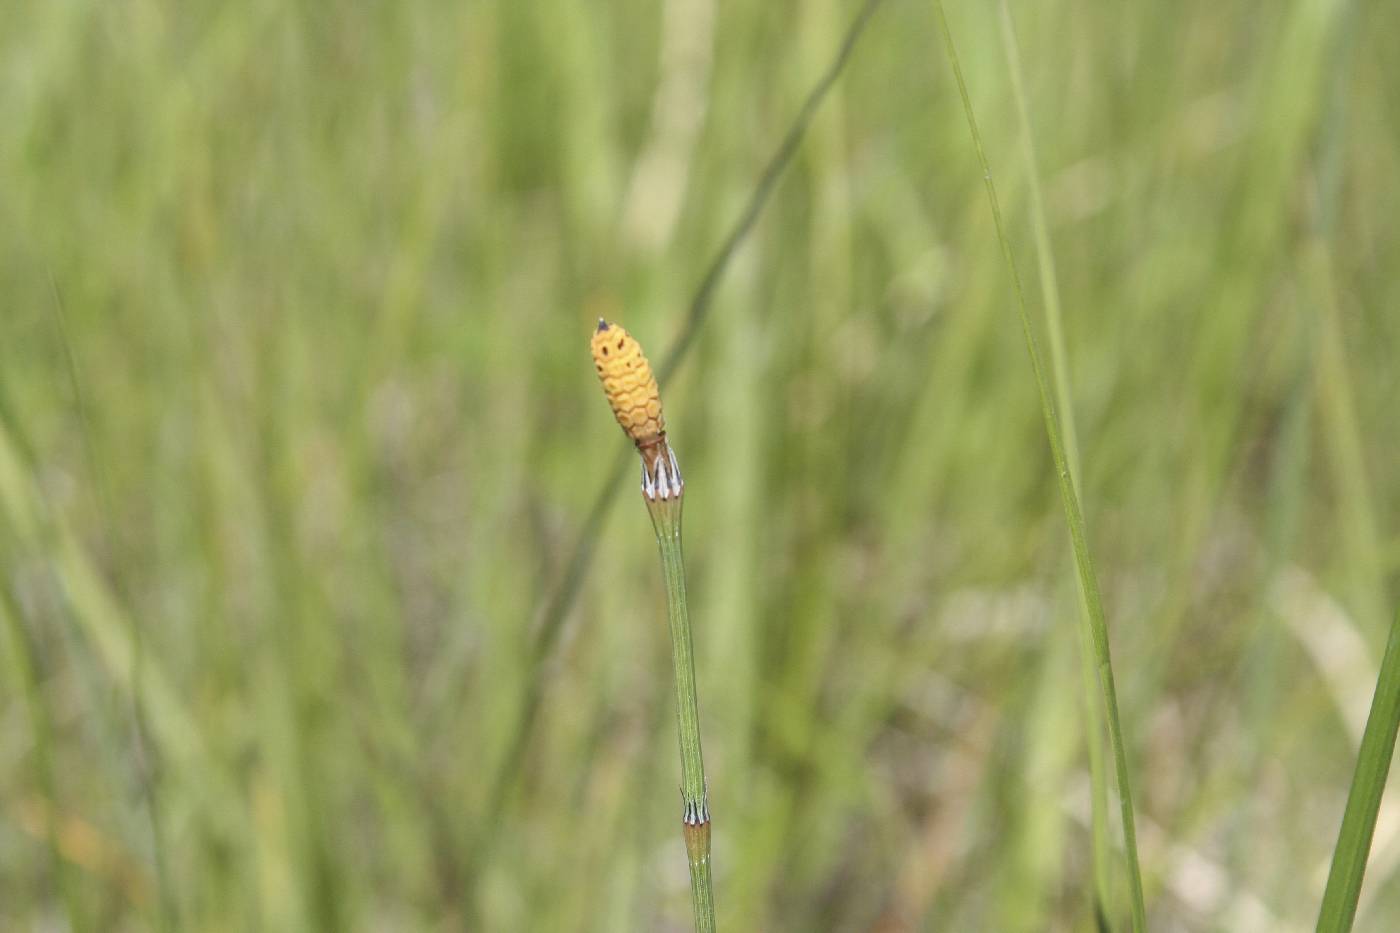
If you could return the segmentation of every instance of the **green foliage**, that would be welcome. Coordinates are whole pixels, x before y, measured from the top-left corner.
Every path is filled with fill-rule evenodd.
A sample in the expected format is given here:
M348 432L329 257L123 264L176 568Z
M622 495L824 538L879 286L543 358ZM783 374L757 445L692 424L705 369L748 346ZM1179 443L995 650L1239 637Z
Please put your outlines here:
M1039 397L1053 467L1060 493L1072 548L1083 621L1080 637L1082 666L1092 670L1101 692L1098 700L1085 693L1085 721L1096 723L1099 712L1104 716L1114 760L1130 896L1132 930L1142 933L1147 923L1125 738L1122 727L1101 592L1087 538L1088 534L1077 487L1077 471L1072 472L1064 438L1074 438L1074 432L1062 430L1050 384L1053 378L1062 411L1073 411L1068 388L1067 366L1058 336L1062 326L1058 313L1047 314L1059 362L1057 371L1049 377L1026 303L1024 290L1007 235L994 182L942 0L934 0L938 20L983 177L996 235L1014 290L1016 307ZM1096 867L1105 857L1101 828L1105 820L1101 802L1106 795L1106 779L1092 749L1102 740L1095 724L1088 738L1094 829L1094 856ZM1017 108L1023 133L1028 131L1016 63L1011 66L1013 89L1018 98ZM1096 910L1106 911L1106 885L1096 873ZM1048 252L1048 238L1038 230L1038 251ZM1053 278L1044 275L1048 264L1041 267L1046 287L1053 287ZM1039 201L1033 181L1032 207ZM1003 4L1003 26L1009 23Z
M1318 921L1318 933L1344 933L1352 928L1381 803L1400 725L1400 618L1396 618L1387 643L1371 708L1361 742L1357 763Z
M775 148L857 13L854 3L691 1L304 4L124 1L10 4L0 38L0 582L6 609L0 695L0 928L655 930L688 924L691 896L676 832L674 699L663 588L642 509L608 508L586 542L594 559L542 655L539 632L620 443L587 359L588 330L600 315L621 321L660 357ZM685 457L687 580L712 808L718 928L736 930L1093 930L1093 874L1073 577L1056 483L977 164L928 4L883 3L713 294L710 313L665 392L671 437ZM1112 5L1012 2L1058 287L1089 537L1103 596L1136 805L1149 927L1276 931L1314 924L1397 590L1400 465L1393 452L1400 252L1394 4L1196 2ZM1030 183L996 4L948 6L1016 256L1035 255ZM1354 929L1383 933L1400 911L1399 850L1384 798ZM1123 885L1105 908L1113 930L1127 929ZM1027 279L1033 320L1046 297Z

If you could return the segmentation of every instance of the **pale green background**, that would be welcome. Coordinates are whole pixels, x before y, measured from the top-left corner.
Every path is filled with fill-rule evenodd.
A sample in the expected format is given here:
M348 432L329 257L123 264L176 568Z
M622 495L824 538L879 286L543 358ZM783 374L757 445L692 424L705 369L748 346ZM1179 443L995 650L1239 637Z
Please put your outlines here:
M856 11L855 2L726 0L345 3L10 0L0 12L0 589L27 638L0 642L0 928L8 930L685 930L690 922L660 570L632 467L559 638L536 664L536 629L623 441L596 387L586 341L599 314L624 322L656 359L677 335L698 280ZM886 0L719 289L710 315L664 399L687 482L686 531L722 930L1091 930L1085 763L1072 566L1033 383L977 167L930 3ZM1089 524L1109 615L1153 930L1302 931L1313 923L1397 582L1400 205L1400 7L1391 2L1013 2L1062 297ZM949 10L1036 321L1044 320L1021 142L995 2L952 2ZM1358 930L1391 931L1400 912L1400 822L1385 808ZM539 698L518 770L501 777L531 695ZM1109 917L1127 929L1124 890ZM59 857L48 847L51 792Z

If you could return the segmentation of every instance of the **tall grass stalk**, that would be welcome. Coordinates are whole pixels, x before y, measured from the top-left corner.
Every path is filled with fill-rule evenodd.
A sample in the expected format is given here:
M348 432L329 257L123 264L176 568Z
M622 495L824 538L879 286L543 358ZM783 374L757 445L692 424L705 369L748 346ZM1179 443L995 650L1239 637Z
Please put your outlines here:
M1002 37L1019 125L1028 182L1029 207L1043 297L1055 398L1064 440L1065 456L1076 491L1081 495L1079 452L1057 273L1041 187L1040 175L1013 17L1007 0L1001 0L999 7ZM1110 902L1109 869L1108 785L1102 745L1103 722L1099 702L1089 599L1081 577L1077 577L1081 624L1079 628L1085 738L1090 772L1092 852L1098 911L1106 914Z
M1116 772L1131 896L1132 928L1139 933L1146 928L1145 908L1125 744L1118 709L1105 617L1075 482L1037 340L1026 307L1023 287L1005 230L990 167L980 135L942 0L934 0L935 10L976 153L983 172L984 183L1003 257L1013 284L1018 312L1037 388L1075 558L1080 588L1084 600Z
M1365 728L1321 907L1317 927L1318 933L1345 933L1352 928L1381 800L1388 775L1400 722L1400 613L1391 627L1379 673L1375 693Z

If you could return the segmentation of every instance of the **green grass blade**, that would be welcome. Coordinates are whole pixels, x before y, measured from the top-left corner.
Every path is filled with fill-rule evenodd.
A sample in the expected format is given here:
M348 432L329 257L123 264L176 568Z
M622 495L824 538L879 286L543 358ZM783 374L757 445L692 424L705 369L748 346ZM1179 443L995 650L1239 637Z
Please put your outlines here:
M1391 762L1400 722L1400 615L1396 616L1391 629L1378 677L1376 689L1365 729L1317 924L1318 933L1344 933L1352 928L1380 804Z
M1029 206L1044 304L1055 397L1064 437L1065 455L1077 493L1081 492L1079 452L1056 267L1043 200L1040 175L1014 23L1007 0L1002 0L1000 7L1001 32L1020 129L1028 182ZM1108 781L1102 746L1103 722L1098 703L1091 617L1087 595L1080 579L1077 589L1081 612L1080 647L1085 737L1090 773L1092 851L1097 909L1106 911L1110 902L1109 873L1111 862L1108 816Z
M978 128L942 1L933 2L978 159L983 170L986 191L1003 257L1013 284L1019 316L1036 384L1071 540L1080 585L1085 602L1117 778L1131 896L1133 930L1142 932L1146 927L1144 898L1137 849L1135 824L1124 737L1119 716L1105 617L1073 474L1065 452L1064 441L1041 354L1027 310L1021 281L1005 230L990 167Z

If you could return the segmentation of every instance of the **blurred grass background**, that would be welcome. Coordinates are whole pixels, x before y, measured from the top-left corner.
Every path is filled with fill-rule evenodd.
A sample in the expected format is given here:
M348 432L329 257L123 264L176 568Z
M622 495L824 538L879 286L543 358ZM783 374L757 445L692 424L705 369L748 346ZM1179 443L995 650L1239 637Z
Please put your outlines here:
M539 622L622 442L595 384L585 343L598 315L622 321L657 358L677 334L692 291L857 10L852 0L309 4L70 0L7 5L0 35L0 357L0 928L46 930L683 930L690 924L662 587L632 470L556 642L537 664ZM886 0L716 294L712 313L665 395L672 439L687 474L687 543L722 928L733 930L1091 930L1094 924L1073 570L1037 404L976 163L928 4ZM1323 0L1128 5L1013 1L1065 315L1088 519L1108 606L1153 930L1310 929L1318 905L1400 570L1400 469L1395 430L1399 317L1400 6ZM1022 268L1040 308L1020 138L995 3L949 8ZM1400 915L1400 808L1384 806L1357 929L1391 931Z

